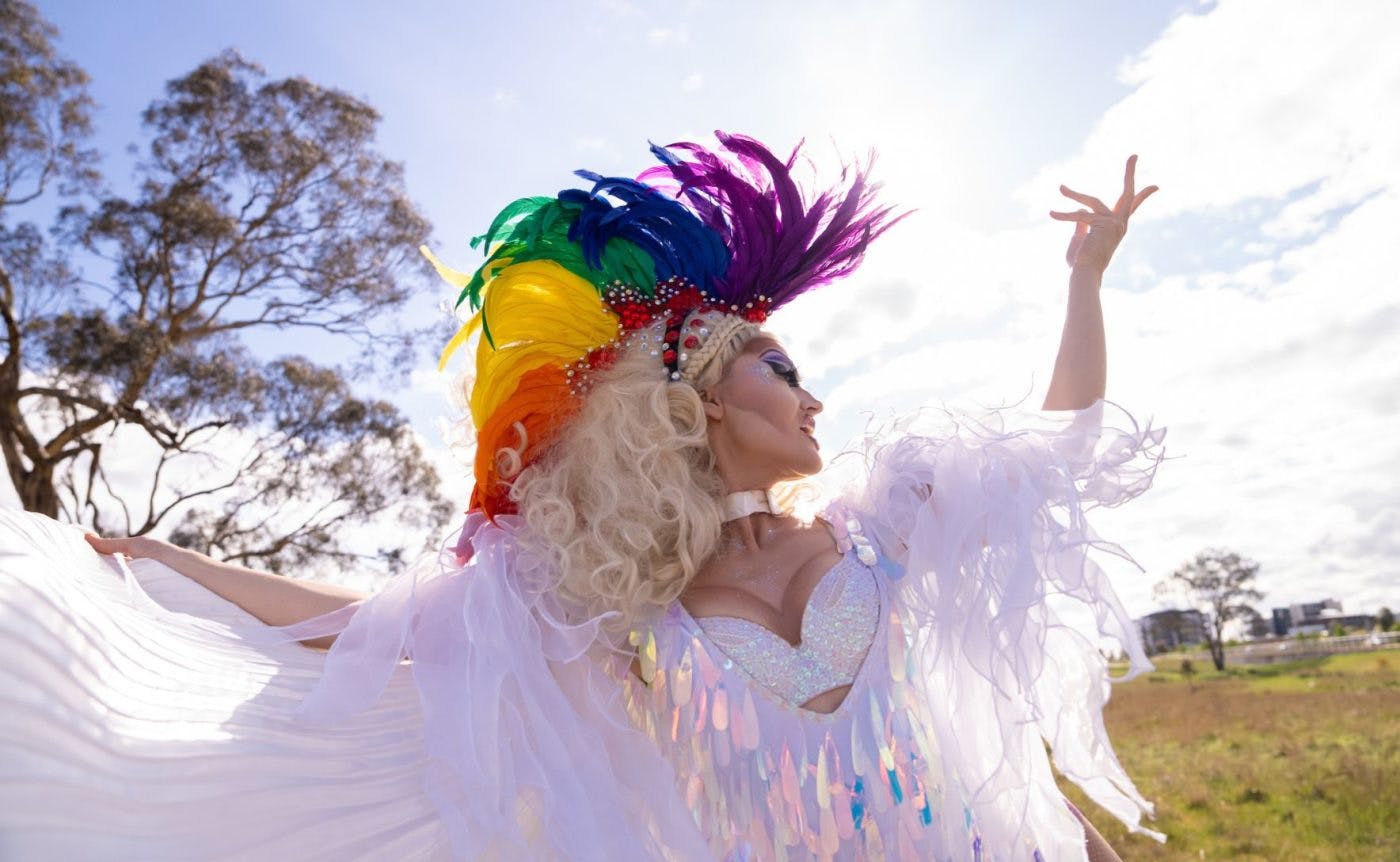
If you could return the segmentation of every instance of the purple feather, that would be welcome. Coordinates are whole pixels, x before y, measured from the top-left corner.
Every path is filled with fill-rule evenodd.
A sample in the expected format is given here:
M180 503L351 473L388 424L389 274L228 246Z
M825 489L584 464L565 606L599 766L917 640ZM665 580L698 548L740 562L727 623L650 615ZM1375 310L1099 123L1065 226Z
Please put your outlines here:
M651 148L662 164L643 173L639 179L665 186L723 239L732 256L727 272L713 284L717 299L741 305L759 295L767 296L774 309L810 289L850 274L860 263L868 243L908 214L893 215L891 207L874 205L878 186L867 181L870 162L844 169L837 185L808 199L793 175L801 144L784 161L752 137L715 132L723 151L713 151L693 142Z

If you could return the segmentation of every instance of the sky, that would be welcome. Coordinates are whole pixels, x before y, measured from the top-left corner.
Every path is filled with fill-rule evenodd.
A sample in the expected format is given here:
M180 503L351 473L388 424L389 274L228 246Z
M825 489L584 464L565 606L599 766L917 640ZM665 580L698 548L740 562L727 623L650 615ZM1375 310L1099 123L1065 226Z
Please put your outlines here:
M59 49L91 74L104 167L114 187L130 181L129 145L143 142L138 113L168 81L229 46L277 76L301 75L362 97L382 113L378 148L404 165L408 191L434 226L433 249L460 270L478 264L467 243L507 201L572 185L574 168L633 175L649 165L647 141L706 140L714 129L746 132L782 151L801 142L820 168L874 152L884 200L915 212L873 246L859 273L788 307L770 321L826 407L817 425L823 452L837 452L871 420L927 406L1039 405L1049 380L1064 314L1068 226L1049 220L1061 182L1112 201L1128 154L1139 153L1138 180L1162 187L1139 211L1105 278L1103 297L1109 349L1108 397L1143 423L1166 426L1168 458L1146 496L1094 518L1099 533L1127 548L1146 571L1108 567L1126 606L1137 615L1165 606L1152 587L1205 547L1229 547L1260 562L1261 609L1333 596L1351 613L1400 607L1400 129L1393 106L1400 95L1400 3L1356 1L1337 7L1291 0L1105 3L576 2L220 3L55 0L38 5L61 32ZM397 399L448 478L449 493L466 502L467 470L448 449L444 430L459 419L425 349L425 363ZM404 313L410 324L447 320L450 292L432 289Z

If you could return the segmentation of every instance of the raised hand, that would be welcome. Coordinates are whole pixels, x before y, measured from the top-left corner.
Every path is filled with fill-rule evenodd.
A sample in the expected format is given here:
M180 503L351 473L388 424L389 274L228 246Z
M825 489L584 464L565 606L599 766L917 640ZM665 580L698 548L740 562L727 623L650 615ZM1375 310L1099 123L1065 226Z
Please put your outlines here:
M1073 268L1091 268L1102 274L1127 229L1128 219L1147 198L1158 190L1157 185L1149 186L1141 191L1135 191L1135 171L1137 156L1133 155L1127 159L1123 191L1112 209L1097 198L1074 191L1063 185L1059 189L1064 195L1088 208L1070 212L1051 211L1050 216L1057 220L1075 222L1075 230L1066 253L1067 262Z

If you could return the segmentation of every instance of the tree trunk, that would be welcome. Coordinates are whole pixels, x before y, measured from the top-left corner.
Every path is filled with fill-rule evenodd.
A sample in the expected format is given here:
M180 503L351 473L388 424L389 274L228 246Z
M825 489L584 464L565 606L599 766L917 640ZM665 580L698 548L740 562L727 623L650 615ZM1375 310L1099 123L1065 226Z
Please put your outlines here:
M53 481L53 466L49 464L40 464L24 473L21 485L17 490L24 509L57 519L59 512L59 499Z
M1213 663L1217 671L1223 671L1225 667L1224 647L1222 642L1217 641L1212 641L1209 646Z

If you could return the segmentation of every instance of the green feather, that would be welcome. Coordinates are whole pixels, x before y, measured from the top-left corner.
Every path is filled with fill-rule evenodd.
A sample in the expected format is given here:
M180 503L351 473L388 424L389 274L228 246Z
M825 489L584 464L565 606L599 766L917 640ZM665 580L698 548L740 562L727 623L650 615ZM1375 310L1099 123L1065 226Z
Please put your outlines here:
M556 201L554 197L540 196L520 198L506 206L495 218L485 234L470 239L470 247L474 249L481 248L484 244L488 252L496 237L506 226L538 212L541 208Z
M552 260L592 285L597 286L619 281L651 295L655 284L655 263L647 252L632 242L618 238L609 239L604 248L600 269L592 268L584 259L580 245L568 239L568 232L578 218L578 209L555 198L531 197L514 201L499 213L486 233L471 240L472 248L485 247L490 255L461 292L456 303L468 300L473 311L481 308L481 293L488 279L505 259L517 263L535 260Z

